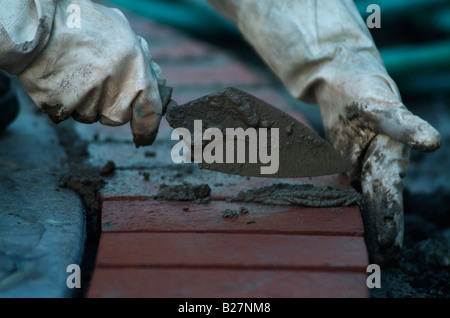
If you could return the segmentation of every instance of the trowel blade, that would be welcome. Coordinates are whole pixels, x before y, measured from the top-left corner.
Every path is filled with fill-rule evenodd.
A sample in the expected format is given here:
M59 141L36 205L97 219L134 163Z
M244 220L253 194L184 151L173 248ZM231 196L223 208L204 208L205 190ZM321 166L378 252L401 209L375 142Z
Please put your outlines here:
M194 136L194 121L201 120L202 132L209 128L218 128L222 133L223 139L221 144L223 148L222 162L207 163L203 160L197 161L201 168L232 174L261 177L288 178L317 176L343 173L349 169L349 165L331 145L330 143L289 115L277 108L246 92L233 88L227 88L217 93L210 94L181 105L169 103L166 110L166 118L172 128L185 128L190 131L193 144ZM245 131L249 128L255 128L258 141L264 137L269 149L262 149L254 138L245 138L245 161L238 163L236 144L235 139L234 160L227 160L226 147L227 129L241 128ZM251 163L249 155L250 149L256 150L257 163ZM273 128L278 128L279 139L275 142L271 142L271 134L275 134ZM272 156L270 161L261 162L262 155L261 150L265 150L266 154ZM260 128L266 128L267 136L261 134ZM270 167L270 173L260 167ZM278 164L275 162L277 151L278 146ZM211 141L203 141L203 147ZM217 154L210 151L210 154Z

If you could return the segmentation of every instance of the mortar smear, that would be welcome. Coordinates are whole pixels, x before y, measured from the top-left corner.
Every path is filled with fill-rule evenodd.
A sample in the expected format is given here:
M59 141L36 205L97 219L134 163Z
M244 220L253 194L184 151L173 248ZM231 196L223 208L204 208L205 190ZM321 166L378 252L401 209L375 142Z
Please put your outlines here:
M230 218L239 216L241 214L247 214L249 211L246 207L242 206L238 209L234 209L226 208L226 209L222 211L222 217L225 218Z
M298 184L276 183L269 186L239 192L239 194L231 199L232 202L250 202L271 205L294 206L318 208L335 207L344 207L360 203L361 196L356 190L339 188L327 185L321 186L317 186L310 184Z
M199 203L209 203L210 199L209 197L211 190L210 186L207 184L194 185L189 183L185 183L178 185L173 185L161 184L159 189L154 199L172 201L196 201Z

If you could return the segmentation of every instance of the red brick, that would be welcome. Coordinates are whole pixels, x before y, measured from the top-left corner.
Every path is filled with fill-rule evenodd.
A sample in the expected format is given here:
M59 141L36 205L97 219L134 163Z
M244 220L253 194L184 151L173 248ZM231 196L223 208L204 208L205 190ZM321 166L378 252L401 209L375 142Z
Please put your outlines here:
M307 297L320 298L333 298L368 297L369 293L366 284L367 275L364 270L360 273L342 272L283 271L251 270L215 270L144 268L97 268L94 274L90 289L87 296L91 298L109 297L118 298L134 297L139 298L257 298L303 298Z
M153 21L153 20L141 15L133 13L133 12L124 8L120 7L120 9L124 14L127 18L133 31L138 35L142 37L147 40L151 53L152 48L163 43L171 42L176 41L183 40L190 37L188 35L183 33L172 27Z
M290 113L292 110L292 106L277 90L271 89L259 89L261 88L257 89L248 88L250 89L245 89L245 91L255 96L269 104L287 113Z
M137 35L143 37L146 41L148 45L150 54L152 54L154 49L167 44L185 40L187 36L177 30L161 24L157 23L145 18L144 20L138 21L133 21L132 28Z
M158 45L150 47L150 52L154 60L158 63L161 61L166 60L171 62L175 61L179 62L179 60L195 60L209 58L207 57L212 55L223 54L213 46L208 44L190 39L180 39L177 41L173 41Z
M103 203L102 214L103 232L201 232L254 233L328 235L363 236L364 232L360 212L357 206L342 208L298 208L240 203L230 203L222 201L213 201L209 204L198 204L191 202L168 202L149 199L131 201L107 201ZM244 205L250 212L231 218L222 218L222 211L228 208L236 210ZM188 207L188 210L183 210L183 207Z
M167 81L167 85L175 88L182 86L194 86L199 85L221 87L245 85L256 85L263 84L264 80L257 76L248 68L240 62L225 59L224 61L213 63L200 63L202 64L192 63L179 65L165 64L161 64L164 75Z
M365 270L367 263L366 249L363 237L313 236L248 234L198 233L112 233L106 232L101 236L97 260L97 267L111 266L191 268L210 268L285 269L310 270L308 269L347 270L360 271Z

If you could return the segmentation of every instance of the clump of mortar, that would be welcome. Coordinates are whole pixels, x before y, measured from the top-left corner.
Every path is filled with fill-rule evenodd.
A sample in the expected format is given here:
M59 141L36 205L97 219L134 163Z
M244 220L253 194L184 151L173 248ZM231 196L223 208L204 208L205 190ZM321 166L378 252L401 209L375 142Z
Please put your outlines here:
M327 185L321 186L317 186L310 184L298 184L276 183L269 186L239 192L239 194L231 199L232 202L252 202L270 205L297 206L318 208L321 207L333 207L348 206L360 203L361 196L356 190L339 188Z
M66 168L60 178L60 187L68 188L79 194L85 204L86 210L88 236L98 237L100 233L100 212L101 208L100 197L100 190L104 187L106 183L103 177L114 172L115 166L114 162L109 161L100 169L89 164L86 161L89 155L87 149L87 142L80 139L74 129L72 122L69 121L62 125L56 126L60 144L64 149L67 155Z
M100 213L101 211L100 191L106 184L102 174L108 175L114 171L115 166L112 162L107 164L101 169L92 166L86 162L89 156L87 149L87 142L80 139L75 130L71 121L67 121L63 124L56 126L60 143L67 155L66 167L60 177L60 182L59 186L71 189L80 195L86 208L86 239L83 259L82 263L83 281L82 287L79 292L80 296L84 295L87 291L93 270L94 271L98 245L101 231Z
M246 207L242 206L238 209L236 209L226 208L226 209L222 211L222 217L225 218L230 218L239 216L241 214L247 214L249 211Z
M80 166L72 164L65 174L61 176L59 187L68 188L74 191L80 195L86 207L87 224L89 232L98 235L100 231L99 227L100 225L100 212L101 208L100 197L100 190L104 187L106 183L101 174L98 168L93 167L86 164Z
M209 185L207 184L194 185L186 182L179 185L173 185L161 184L159 189L154 199L162 200L173 201L195 201L198 203L206 204L210 202L210 197L211 189Z

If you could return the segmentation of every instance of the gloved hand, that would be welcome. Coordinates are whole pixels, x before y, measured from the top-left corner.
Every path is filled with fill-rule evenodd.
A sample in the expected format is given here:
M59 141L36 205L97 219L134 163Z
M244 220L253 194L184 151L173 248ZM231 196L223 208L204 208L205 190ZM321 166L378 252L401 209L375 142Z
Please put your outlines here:
M432 151L440 146L440 134L426 122L409 112L402 103L394 82L383 72L369 72L365 66L354 69L344 69L331 67L325 70L329 75L329 80L319 83L315 90L317 101L320 106L327 138L341 154L351 162L352 169L348 172L348 176L353 185L363 191L364 201L361 207L365 230L366 242L372 262L380 265L394 262L400 257L403 241L404 226L403 215L402 180L408 169L410 147L420 151ZM357 55L349 59L355 63L360 59ZM368 65L376 65L375 60Z
M426 122L411 114L402 103L397 87L388 74L368 30L352 0L294 0L272 1L244 0L239 1L209 0L216 9L235 22L245 37L284 83L292 95L306 102L319 104L327 138L341 154L351 162L352 167L348 174L349 180L363 191L364 202L361 208L365 229L365 237L371 262L382 265L399 259L403 241L403 218L402 179L408 169L409 147L422 151L432 151L440 146L440 134Z
M16 1L0 0L1 9L0 20L2 35L0 42L0 68L20 78L30 96L42 111L48 114L51 119L57 123L71 117L81 122L88 123L99 121L103 124L112 126L121 125L130 121L135 144L137 146L152 144L156 136L162 115L163 103L169 100L170 91L164 89L165 80L159 67L151 58L146 41L134 33L125 17L119 10L107 8L87 0L76 1L64 0L56 1L34 0L20 0ZM79 28L67 21L73 12L67 9L75 2L80 8ZM165 96L161 97L159 87L165 92Z

